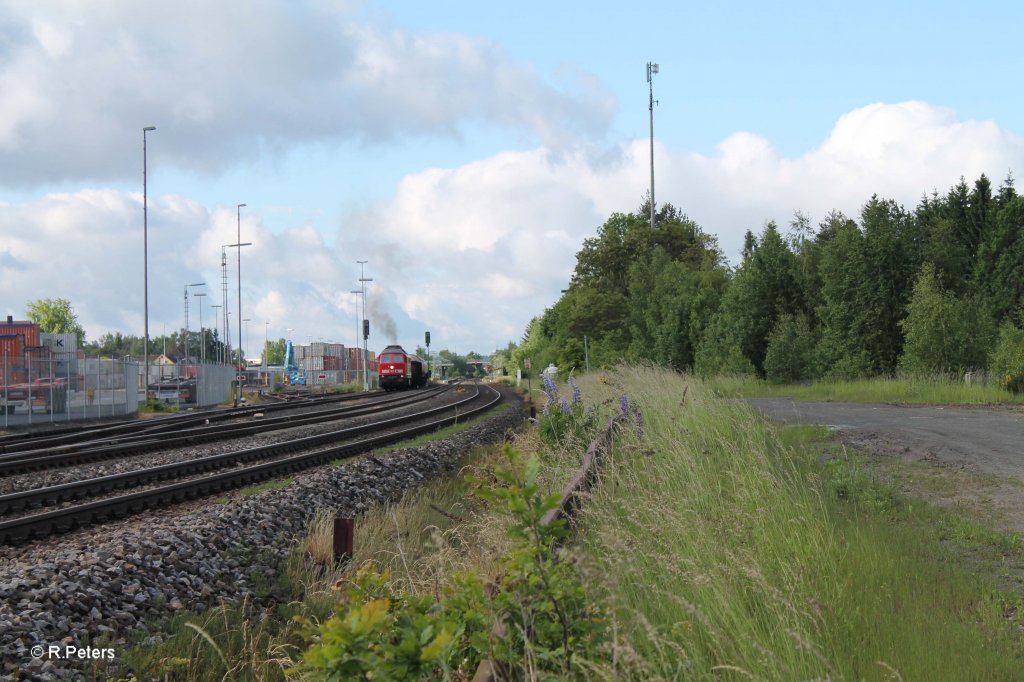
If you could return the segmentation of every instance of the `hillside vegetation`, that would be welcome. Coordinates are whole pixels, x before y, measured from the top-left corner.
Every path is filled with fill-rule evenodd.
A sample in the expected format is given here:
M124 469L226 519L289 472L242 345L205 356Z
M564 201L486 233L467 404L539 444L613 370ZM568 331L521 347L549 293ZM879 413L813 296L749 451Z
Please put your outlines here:
M1024 332L1020 331L1024 274L1024 201L1008 177L997 190L984 174L970 186L962 180L945 194L924 195L913 211L876 195L867 200L856 220L833 210L815 226L798 212L785 230L769 220L756 234L748 230L740 264L729 268L714 237L670 204L661 206L652 231L645 205L632 214L613 214L581 248L568 290L554 305L530 323L521 342L504 351L506 366L521 366L528 356L538 368L552 362L565 372L585 365L584 336L591 367L610 366L621 360L643 360L704 375L749 374L775 382L891 376L898 374L958 375L965 370L987 370L997 386L1017 392L1024 388Z

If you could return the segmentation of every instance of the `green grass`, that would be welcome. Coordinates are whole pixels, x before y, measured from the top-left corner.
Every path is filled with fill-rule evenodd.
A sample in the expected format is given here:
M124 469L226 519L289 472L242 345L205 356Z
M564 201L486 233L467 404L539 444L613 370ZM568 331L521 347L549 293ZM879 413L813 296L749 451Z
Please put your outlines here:
M944 377L913 377L883 378L843 381L823 381L793 385L778 385L746 376L736 377L720 377L709 380L708 384L718 396L729 397L781 396L807 400L820 400L844 402L871 402L901 404L979 405L1007 404L1024 404L1024 395L1016 395L997 387L979 384L970 384Z
M607 466L600 489L586 507L584 545L594 598L606 602L614 612L624 658L636 657L644 676L672 679L799 679L932 680L1011 679L1019 676L1024 654L1015 608L1020 598L996 589L994 579L1003 564L1022 561L1020 540L975 525L951 512L912 502L876 476L869 462L839 455L819 426L778 431L743 403L718 400L697 382L657 369L632 369L608 376L603 400L624 392L641 407L647 425L644 440L622 438L622 449ZM602 386L587 382L583 395Z
M140 414L175 413L179 411L178 405L167 403L153 399L149 399L144 403L140 403L138 410Z
M242 496L252 496L270 490L283 488L295 481L294 477L288 477L283 479L273 479L257 485L245 487L239 491Z
M511 408L511 403L505 403L497 406L482 414L452 425L389 445L374 449L371 454L377 455L384 454L405 448L418 446L436 440L442 440L465 430L487 419L494 417Z
M1024 661L1022 589L1010 577L1024 574L1024 542L952 509L939 509L907 497L874 459L845 451L823 426L773 427L744 403L720 399L702 382L654 368L630 368L580 378L585 402L597 406L601 423L625 394L644 416L644 435L639 436L632 420L616 437L616 448L605 462L599 487L587 498L570 553L584 573L589 596L609 608L615 640L614 658L589 662L594 679L726 679L991 680L1018 679ZM333 585L349 576L329 559L329 514L323 514L282 571L275 588L296 598L269 615L238 604L177 618L174 638L159 647L131 653L133 669L147 678L174 669L174 679L278 679L301 654L300 623L319 621L331 612ZM504 520L475 498L460 474L408 494L400 503L375 508L356 522L356 556L349 567L371 560L389 568L396 590L435 595L453 573L470 569L491 577L507 543ZM548 487L555 490L575 471L585 442L559 453L543 452L536 429L527 426L517 438L516 448L541 455ZM473 466L482 480L496 454L476 453ZM187 622L207 631L218 650Z
M335 586L345 582L353 569L370 560L391 571L398 589L426 593L437 589L453 572L475 568L490 576L494 572L495 558L501 555L507 543L502 525L478 519L484 505L471 494L472 486L464 479L468 469L498 456L498 446L469 451L462 469L412 490L395 503L377 506L356 520L355 555L347 564L335 564L331 558L333 511L323 510L312 518L305 538L293 548L290 558L262 590L290 596L290 600L271 611L257 609L248 601L230 601L201 613L181 611L163 629L166 639L156 646L127 648L121 659L140 679L162 679L169 673L174 680L230 680L253 681L290 679L286 671L297 664L307 644L302 634L307 625L329 618L335 603ZM242 490L251 494L283 483L274 481ZM238 559L247 564L251 558L239 552ZM447 430L428 435L435 439L443 436ZM267 563L266 558L254 557L251 562ZM468 427L460 424L452 432Z

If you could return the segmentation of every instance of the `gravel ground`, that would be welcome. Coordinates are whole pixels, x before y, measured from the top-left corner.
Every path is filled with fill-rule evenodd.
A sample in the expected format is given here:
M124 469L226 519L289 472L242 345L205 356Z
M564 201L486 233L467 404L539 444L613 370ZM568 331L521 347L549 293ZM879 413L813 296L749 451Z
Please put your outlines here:
M289 485L246 497L234 492L224 505L208 500L172 509L138 515L127 520L16 548L4 548L0 560L0 679L74 679L92 661L66 660L66 646L80 649L99 640L90 655L114 663L103 674L114 675L117 658L129 636L160 637L159 633L147 630L143 620L161 622L181 608L203 611L226 598L254 597L254 584L274 577L278 562L287 557L297 538L302 537L308 518L320 508L332 508L354 517L376 503L399 497L404 490L455 468L466 452L476 445L498 441L524 418L521 410L515 406L451 438L340 466L315 468L300 475ZM61 646L61 657L33 656L32 648Z
M89 463L10 476L0 479L0 495L94 478L203 457L283 442L299 437L316 435L377 421L383 417L392 418L423 410L430 406L449 404L467 396L453 391L448 391L427 401L374 414L357 417L341 417L337 420L318 424L278 430L237 438Z

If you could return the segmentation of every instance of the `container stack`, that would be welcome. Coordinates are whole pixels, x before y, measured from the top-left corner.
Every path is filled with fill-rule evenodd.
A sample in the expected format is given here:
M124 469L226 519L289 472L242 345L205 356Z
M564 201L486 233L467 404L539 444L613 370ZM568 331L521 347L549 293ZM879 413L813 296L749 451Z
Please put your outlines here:
M59 334L41 333L40 338L41 345L50 349L54 363L54 378L66 378L70 382L79 374L78 353L78 338L76 334L70 333Z
M296 361L309 375L343 370L346 354L346 349L343 344L319 342L313 342L307 347L296 347ZM302 349L301 358L298 351ZM334 381L328 383L338 383Z

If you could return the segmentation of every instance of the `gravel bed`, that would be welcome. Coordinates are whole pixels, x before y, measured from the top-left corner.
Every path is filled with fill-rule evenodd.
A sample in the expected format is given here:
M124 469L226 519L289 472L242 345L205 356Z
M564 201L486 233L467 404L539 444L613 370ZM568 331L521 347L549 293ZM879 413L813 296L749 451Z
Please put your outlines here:
M447 391L429 400L370 415L355 417L340 417L336 420L319 424L276 430L243 437L188 446L66 467L26 473L0 478L0 495L94 478L203 457L283 442L299 437L310 436L369 423L378 420L383 416L389 418L406 415L433 406L452 403L467 396L451 391Z
M339 466L319 467L300 474L289 485L248 496L232 493L225 504L207 500L156 512L149 512L115 523L0 551L0 679L74 679L97 661L32 657L33 646L81 648L93 641L92 657L113 662L100 675L117 676L117 659L130 635L151 643L158 641L161 633L145 629L144 620L161 623L180 609L203 611L226 599L255 597L254 584L274 578L277 566L304 533L307 520L320 508L331 508L353 517L382 501L398 498L405 490L454 469L469 449L480 444L499 441L524 418L521 408L514 406L450 438Z
M208 476L293 457L308 452L326 449L329 445L321 444L307 449L264 457L256 461L238 461L221 467L212 471L155 481L122 489L114 490L108 493L77 500L73 499L50 505L33 507L0 515L0 520L7 520L44 512L80 505L84 501L93 502L116 497L127 494L146 491L175 483L201 479ZM441 419L451 414L433 414L421 419L399 425L395 429L406 429ZM469 409L478 403L482 404L492 396L482 392L478 399L465 406ZM417 404L421 409L438 406L438 402L432 403L421 402ZM373 434L363 434L355 437L356 439L367 438L373 435L383 435L384 430ZM305 436L312 435L318 431L310 430L297 435ZM303 427L297 427L289 431L299 432ZM455 401L445 399L444 404ZM396 415L386 414L389 419ZM232 448L227 451L233 451L241 448ZM320 429L322 425L317 425L314 429ZM354 425L346 423L345 428ZM332 428L338 428L336 423Z

